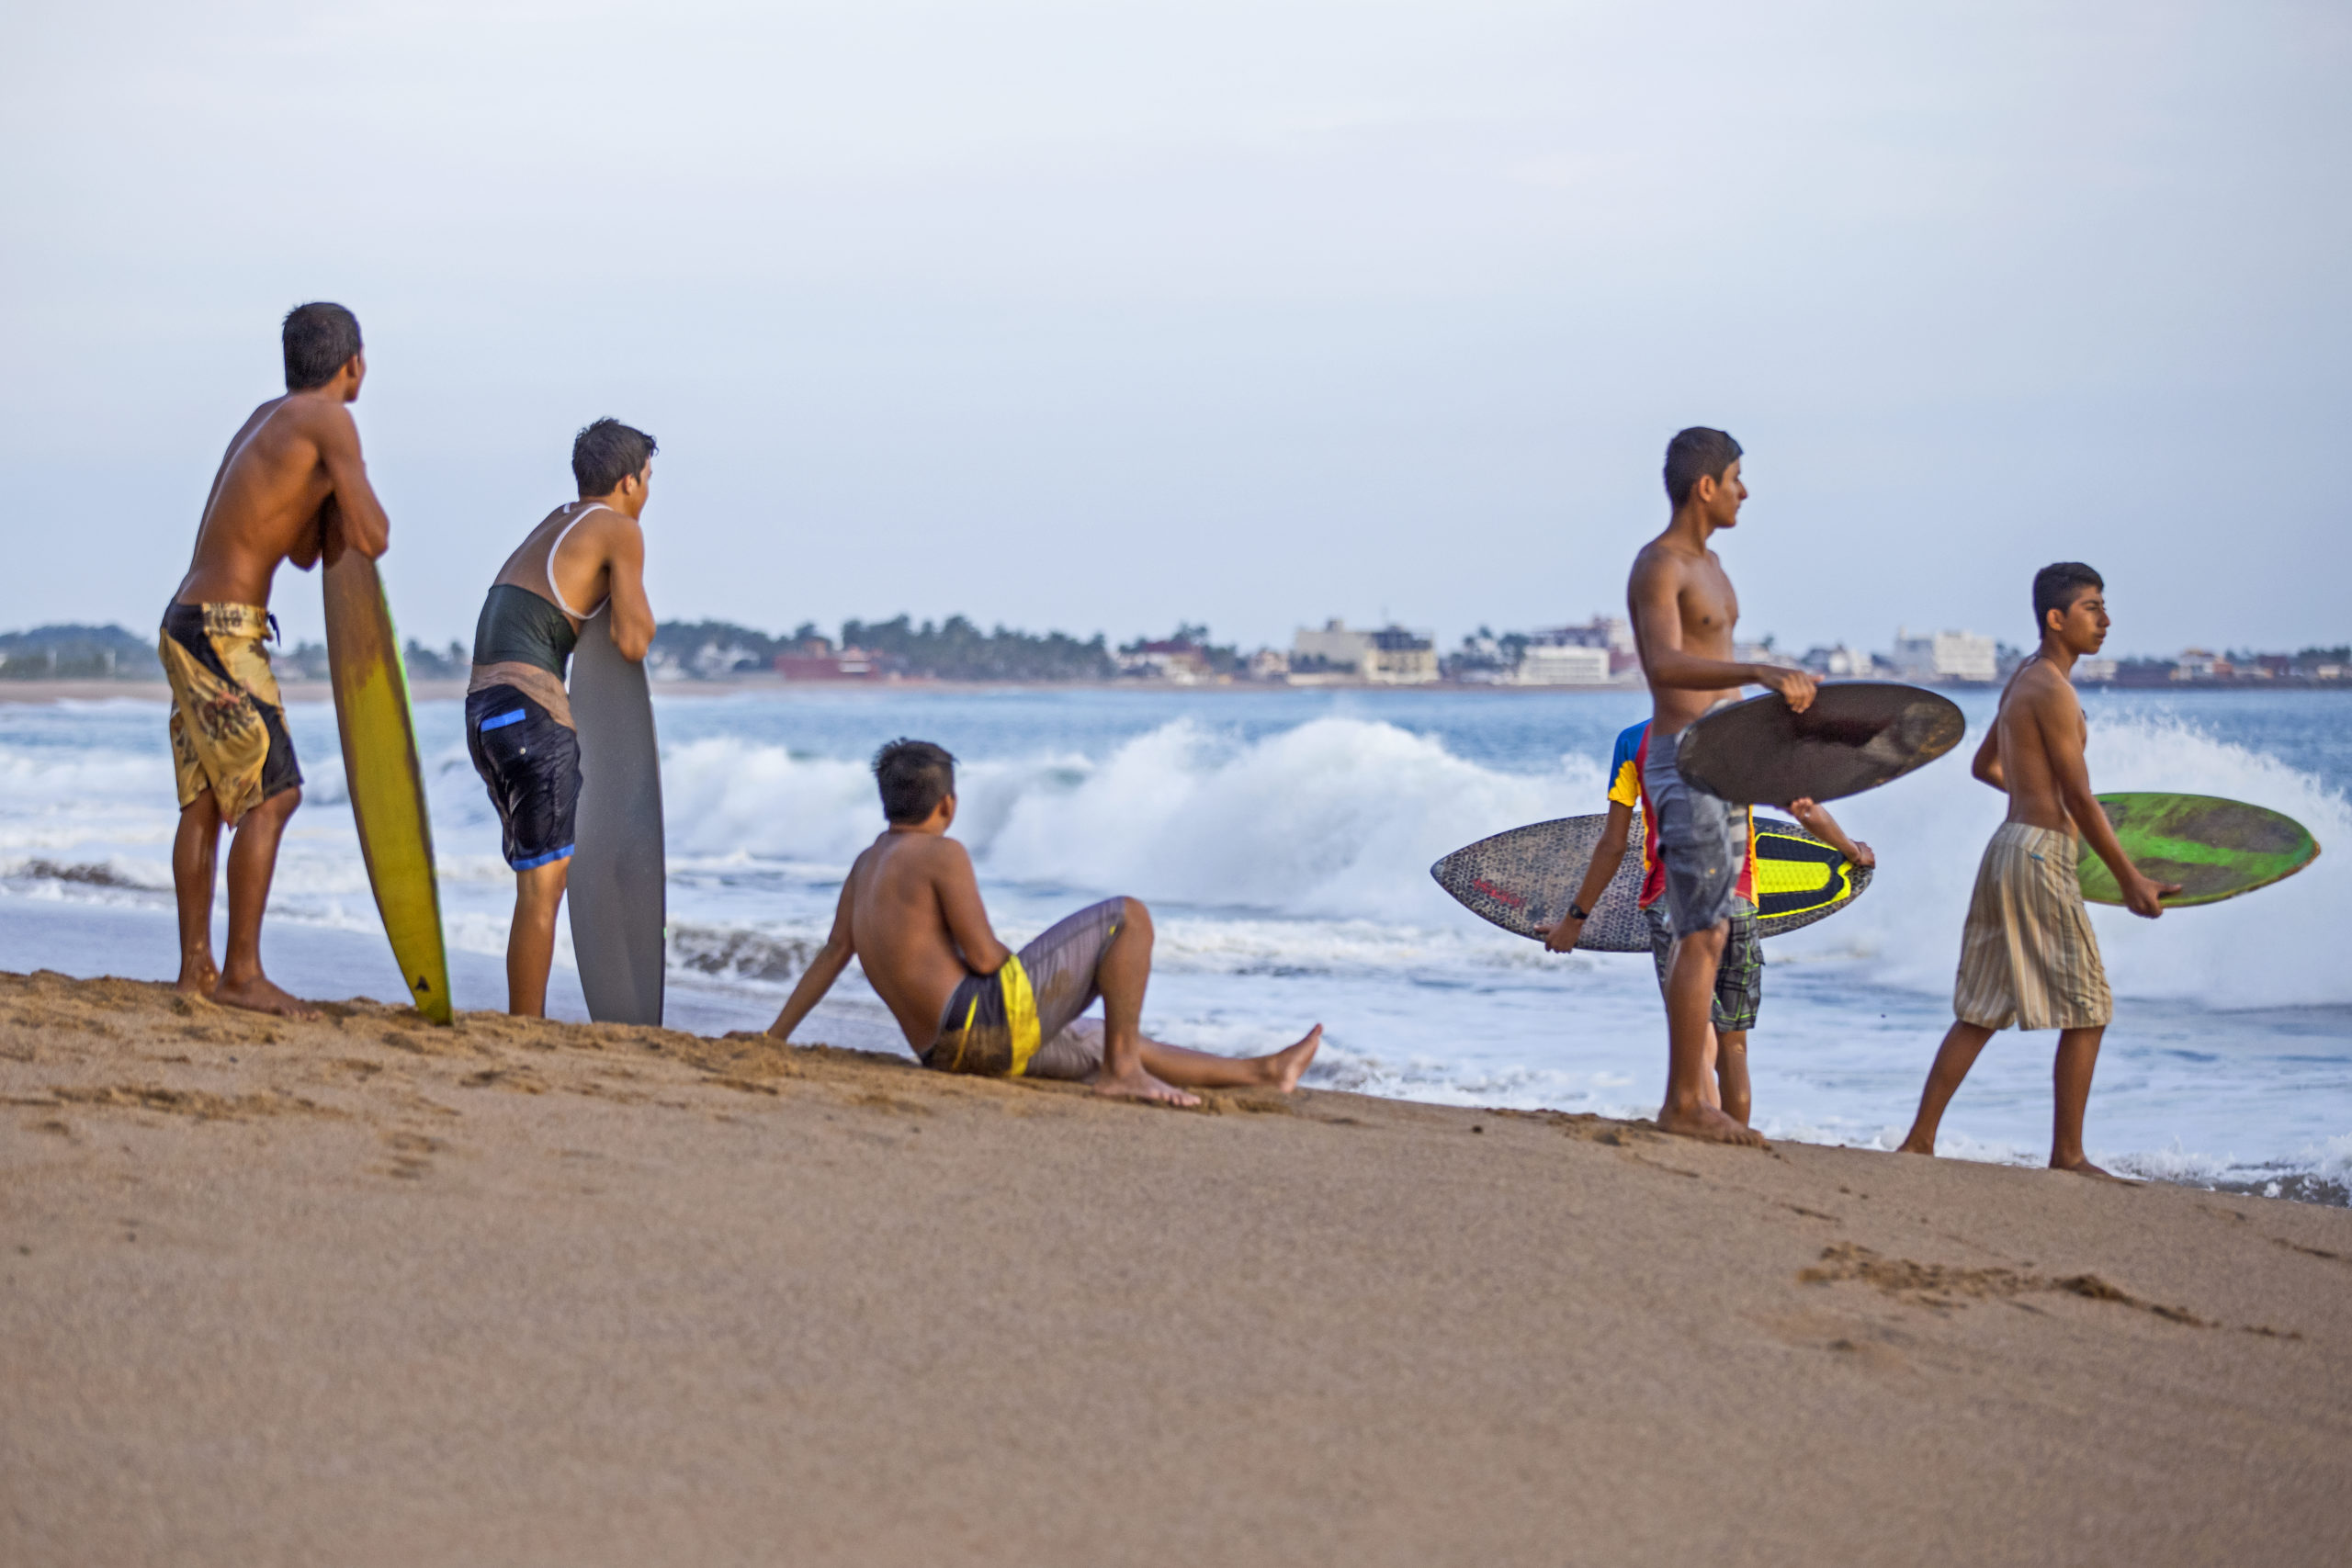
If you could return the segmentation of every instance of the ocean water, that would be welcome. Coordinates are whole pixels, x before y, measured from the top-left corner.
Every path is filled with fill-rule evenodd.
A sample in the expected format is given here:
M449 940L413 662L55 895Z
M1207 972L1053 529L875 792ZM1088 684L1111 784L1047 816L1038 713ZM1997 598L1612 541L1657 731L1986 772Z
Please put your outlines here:
M844 868L881 825L865 760L894 735L939 740L962 759L961 819L1001 935L1016 944L1082 902L1122 892L1151 903L1160 936L1146 1027L1173 1042L1234 1054L1271 1049L1322 1021L1329 1034L1310 1083L1440 1102L1649 1114L1663 1091L1663 1015L1645 955L1549 955L1469 916L1433 886L1427 866L1461 843L1529 821L1601 809L1603 766L1616 731L1647 711L1640 693L1203 692L799 690L660 697L670 857L673 1022L702 1029L763 1025L827 925ZM2145 920L2094 910L2120 1008L2101 1061L2086 1132L2092 1156L2130 1172L2342 1202L2352 1176L2352 967L2340 955L2352 908L2352 698L2296 693L2088 694L2097 785L2220 794L2285 810L2332 850L2299 877L2244 899ZM1774 1136L1887 1147L1901 1137L1942 1029L1972 875L2003 800L1967 777L1964 751L1836 809L1882 862L1871 890L1846 913L1770 945L1764 1010L1751 1044L1758 1124ZM162 704L114 701L0 707L0 966L167 976L173 967L168 852L175 815ZM282 853L265 956L281 978L311 994L399 997L350 824L331 707L298 700L288 713L310 786ZM460 1005L497 1007L511 884L452 701L417 708ZM2009 1033L1989 1046L1944 1123L1947 1153L2036 1164L2047 1156L2052 1036ZM803 1036L888 1048L897 1036L854 970ZM576 978L559 973L555 1005L578 1015ZM1963 696L1974 742L1993 699Z

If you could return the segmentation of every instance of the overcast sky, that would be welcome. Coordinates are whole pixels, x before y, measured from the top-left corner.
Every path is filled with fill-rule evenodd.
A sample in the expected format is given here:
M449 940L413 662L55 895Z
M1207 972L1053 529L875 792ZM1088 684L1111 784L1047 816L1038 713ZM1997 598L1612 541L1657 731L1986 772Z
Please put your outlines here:
M1621 605L1628 557L1665 520L1658 462L1674 428L1719 423L1749 449L1747 521L1722 543L1752 634L1883 648L1899 623L2030 637L2029 577L2050 558L2086 558L2107 573L2121 651L2352 639L2346 259L2352 253L2352 9L2338 4L1949 4L1014 3L116 4L11 7L10 88L0 103L0 484L14 513L0 628L74 618L152 626L178 579L220 451L253 404L281 389L277 322L299 300L339 299L361 318L372 368L356 413L394 534L387 572L404 632L464 638L503 554L570 487L571 434L607 412L659 437L648 575L657 612L776 627L908 612L1131 637L1193 619L1251 645L1334 615L1462 632L1560 623ZM277 598L290 634L317 633L314 580L283 572Z

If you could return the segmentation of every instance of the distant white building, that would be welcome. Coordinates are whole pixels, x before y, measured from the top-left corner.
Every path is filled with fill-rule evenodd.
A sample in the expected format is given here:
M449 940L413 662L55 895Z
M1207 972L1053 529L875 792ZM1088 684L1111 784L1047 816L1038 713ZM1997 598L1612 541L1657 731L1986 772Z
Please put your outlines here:
M1873 672L1875 661L1871 655L1857 652L1842 643L1833 647L1814 647L1800 660L1801 666L1815 673L1833 679L1866 678Z
M1607 647L1532 643L1523 649L1511 682L1525 685L1602 685L1611 682L1611 654Z
M2097 684L2114 682L2119 669L2119 660L2108 658L2083 658L2077 660L2073 667L2072 679L2076 683Z
M1998 655L1995 639L1962 631L1946 631L1917 637L1898 628L1892 660L1898 673L1907 680L1992 682L1998 679Z
M1394 626L1375 630L1351 629L1340 618L1332 618L1323 629L1299 628L1295 631L1290 663L1294 682L1306 673L1348 674L1372 684L1419 684L1435 682L1441 673L1433 637Z

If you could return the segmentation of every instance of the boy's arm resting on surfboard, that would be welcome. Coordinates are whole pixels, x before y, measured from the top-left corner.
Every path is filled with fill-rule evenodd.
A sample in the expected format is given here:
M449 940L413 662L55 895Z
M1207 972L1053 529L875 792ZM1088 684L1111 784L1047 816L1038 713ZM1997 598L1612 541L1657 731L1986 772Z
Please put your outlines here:
M2157 884L2141 873L2128 856L2092 789L2083 746L2082 717L2070 688L2033 697L2031 714L2064 807L2081 835L2114 874L2127 907L2143 918L2155 919L2162 913L2161 897L2180 891L2179 884Z
M631 661L641 661L649 651L657 626L643 584L644 545L641 526L615 512L600 514L616 521L607 555L609 600L611 610L610 634L616 649Z
M766 1032L769 1036L784 1042L828 992L855 955L850 915L851 881L846 879L837 906L835 921L826 941L813 956L775 1021Z
M354 547L371 558L379 558L389 547L389 520L368 479L356 426L346 408L337 406L322 411L311 434L332 484L331 512L323 505L319 516L322 528L333 526L339 536L329 553L339 554L342 547Z
M1621 801L1612 801L1578 893L1572 903L1589 916L1617 873L1628 848L1633 808ZM1547 951L1565 953L1575 949L1586 921L1567 913L1542 932Z

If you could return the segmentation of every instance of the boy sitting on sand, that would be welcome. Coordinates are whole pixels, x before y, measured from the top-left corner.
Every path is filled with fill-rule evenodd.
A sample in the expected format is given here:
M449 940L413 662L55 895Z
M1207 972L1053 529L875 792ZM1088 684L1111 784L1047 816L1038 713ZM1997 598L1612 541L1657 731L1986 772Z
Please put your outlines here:
M1954 999L1956 1020L1939 1048L1913 1127L1899 1151L1932 1156L1940 1117L1983 1046L2000 1028L2058 1029L2052 1167L2105 1177L2085 1156L2081 1134L2086 1100L2112 999L2077 879L2079 840L2085 838L2113 873L2132 912L2152 919L2162 915L2161 897L2180 889L2143 876L2127 857L2091 786L2085 756L2086 722L2070 679L2075 660L2101 648L2109 625L2099 574L2080 562L2061 562L2037 572L2031 593L2041 633L2039 651L2013 675L1973 765L1973 776L2009 795L2008 814L1984 852L1966 920Z
M1184 1088L1270 1086L1286 1093L1295 1088L1319 1046L1320 1024L1281 1053L1238 1060L1169 1045L1140 1034L1140 1010L1150 970L1153 928L1146 906L1132 897L1114 897L1077 912L1013 954L997 939L987 917L967 852L945 834L956 813L953 756L935 744L901 739L883 747L873 763L888 827L856 860L841 894L833 927L767 1033L786 1041L855 956L925 1066L948 1071L1091 1081L1097 1093L1189 1107L1200 1103ZM1106 1006L1101 1031L1072 1026L1099 995Z
M1590 912L1617 873L1628 846L1633 814L1637 807L1644 818L1644 876L1637 902L1645 917L1661 996L1668 994L1675 932L1665 899L1666 869L1657 853L1659 836L1657 816L1643 783L1651 720L1645 719L1623 730L1616 740L1611 769L1607 817L1582 884L1566 916L1544 933L1547 951L1563 953L1575 949ZM1747 1038L1760 1013L1765 962L1758 919L1758 859L1752 811L1747 811L1744 861L1734 892L1724 952L1717 965L1711 1008L1712 1040L1703 1087L1709 1102L1742 1125L1749 1125L1753 1100L1747 1063ZM1876 866L1871 846L1850 840L1826 807L1806 797L1789 804L1799 824L1858 866Z

